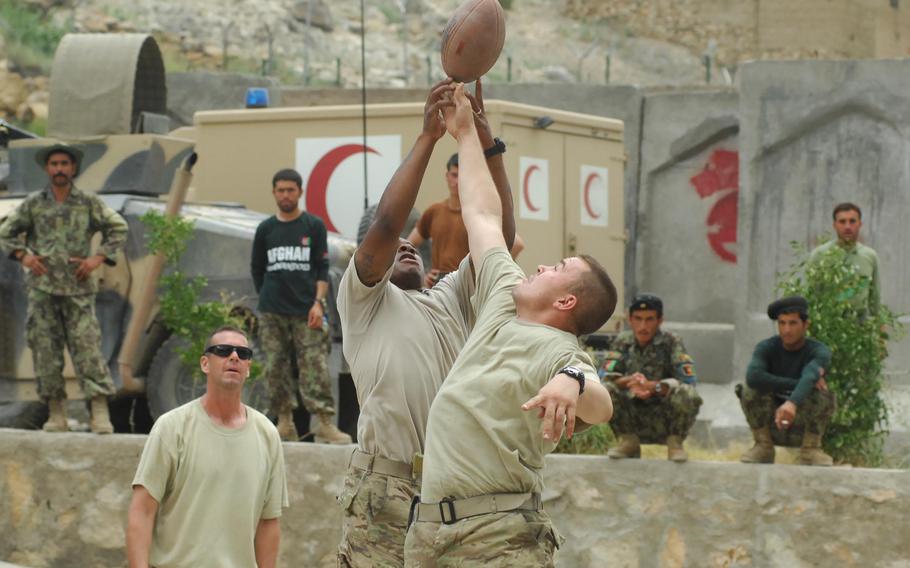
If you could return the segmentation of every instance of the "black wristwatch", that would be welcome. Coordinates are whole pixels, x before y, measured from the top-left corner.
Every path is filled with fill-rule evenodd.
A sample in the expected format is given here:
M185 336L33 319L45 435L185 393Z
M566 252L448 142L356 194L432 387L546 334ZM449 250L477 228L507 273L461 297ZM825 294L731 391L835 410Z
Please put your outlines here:
M484 150L484 155L486 159L490 158L497 155L504 154L506 150L506 145L500 138L496 137L494 140L494 145Z
M585 387L585 377L583 372L579 368L572 366L566 366L559 371L559 373L564 374L576 380L579 384L579 395L583 394Z

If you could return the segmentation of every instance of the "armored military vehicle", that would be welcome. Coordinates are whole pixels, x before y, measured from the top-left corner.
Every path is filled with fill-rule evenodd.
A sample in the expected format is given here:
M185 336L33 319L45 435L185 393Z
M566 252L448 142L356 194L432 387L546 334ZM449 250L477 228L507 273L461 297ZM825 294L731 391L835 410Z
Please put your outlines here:
M92 274L99 282L96 311L103 332L102 347L119 394L112 403L112 418L118 431L144 431L150 424L144 400L152 418L199 395L205 387L195 372L182 365L176 352L183 342L158 319L156 287L164 259L149 254L146 245L147 229L140 219L149 209L191 219L196 227L177 268L188 276L203 275L209 280L201 301L220 301L227 296L254 332L256 295L248 268L255 227L268 216L231 203L183 203L196 158L193 141L167 135L165 74L158 47L151 37L139 34L103 35L69 34L60 42L52 69L49 138L9 140L8 194L0 198L0 219L14 209L28 193L46 186L46 175L34 158L39 149L58 140L82 149L85 157L75 183L80 189L96 193L129 223L129 239L115 266L104 265ZM0 425L34 427L42 424L44 407L37 400L31 354L25 340L26 296L21 265L11 259L1 258L0 273ZM334 292L355 245L337 235L329 235L330 287ZM329 303L333 345L330 367L335 377L341 369L340 330L332 292ZM248 402L262 409L268 407L263 382L250 384L245 395ZM69 357L64 370L70 399L82 398Z

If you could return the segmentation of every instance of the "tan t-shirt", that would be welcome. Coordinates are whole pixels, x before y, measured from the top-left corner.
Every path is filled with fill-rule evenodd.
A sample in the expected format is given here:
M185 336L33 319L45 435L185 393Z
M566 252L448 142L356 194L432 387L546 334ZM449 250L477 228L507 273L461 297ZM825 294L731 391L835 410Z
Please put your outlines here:
M541 473L545 456L555 448L555 443L544 440L540 432L541 421L536 410L525 412L520 407L566 365L578 366L587 376L596 377L592 363L574 335L555 328L517 319L512 290L525 276L504 248L495 248L484 256L477 275L477 291L474 299L477 321L472 333L436 398L430 413L423 473L422 502L436 502L446 497L461 498L493 493L541 492L543 487Z
M429 408L439 388L465 342L475 319L470 299L474 288L469 260L465 257L457 271L446 276L432 290L404 291L390 282L391 266L380 282L371 287L364 286L357 273L353 257L340 283L337 303L342 325L344 354L350 366L361 410L358 425L358 443L361 450L401 462L410 462L416 452L423 452Z
M452 210L446 200L432 205L425 210L417 224L418 233L425 239L431 239L432 268L445 272L453 272L469 251L467 232L460 211Z
M247 568L255 566L254 536L259 520L277 518L289 504L282 447L276 428L265 416L246 406L247 421L240 429L229 429L216 425L206 413L200 401L196 399L161 416L151 430L132 484L144 486L159 504L152 540L149 565L159 568Z

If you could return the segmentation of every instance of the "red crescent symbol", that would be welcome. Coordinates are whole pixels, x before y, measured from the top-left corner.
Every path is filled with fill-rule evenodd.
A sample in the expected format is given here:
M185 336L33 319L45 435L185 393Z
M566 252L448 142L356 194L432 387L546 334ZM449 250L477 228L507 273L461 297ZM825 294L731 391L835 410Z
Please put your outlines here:
M529 192L529 181L532 174L536 171L540 170L539 166L535 165L531 165L525 172L523 180L523 197L528 209L532 212L538 212L540 209L532 204Z
M590 201L590 188L594 180L602 178L598 173L590 173L585 182L583 196L583 200L584 206L589 216L593 219L599 219L602 214L598 214L592 209Z
M328 231L339 232L330 217L327 208L327 192L329 180L339 165L352 155L365 152L380 155L375 149L358 144L347 144L335 148L326 153L315 165L308 179L306 190L306 210L324 221Z

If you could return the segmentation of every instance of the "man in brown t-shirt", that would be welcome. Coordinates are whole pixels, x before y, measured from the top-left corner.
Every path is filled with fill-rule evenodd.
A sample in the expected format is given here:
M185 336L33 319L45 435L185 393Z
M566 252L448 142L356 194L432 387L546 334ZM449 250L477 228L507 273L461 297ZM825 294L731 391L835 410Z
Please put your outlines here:
M439 276L456 270L460 262L468 253L468 244L467 233L461 215L461 208L458 193L458 156L456 152L447 162L445 178L450 195L444 200L433 204L424 211L408 238L415 247L419 247L425 240L430 239L432 260L431 269L427 276L427 287L431 286Z
M407 239L417 248L427 239L431 239L431 269L427 272L424 283L425 287L430 288L448 273L456 270L461 262L468 254L468 235L461 214L461 206L458 193L458 154L454 153L447 162L445 176L449 197L428 207L423 213ZM511 251L514 259L524 247L521 239L516 235Z

